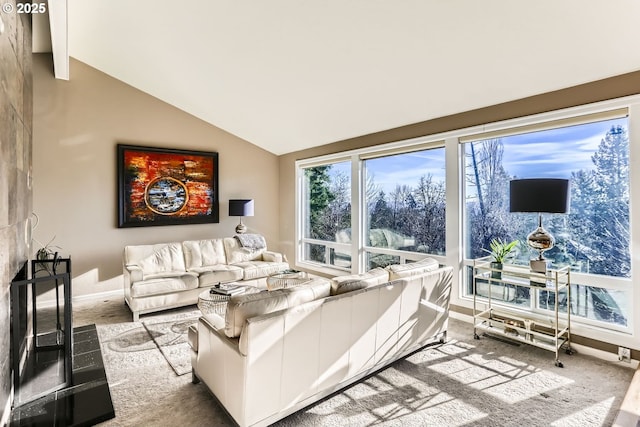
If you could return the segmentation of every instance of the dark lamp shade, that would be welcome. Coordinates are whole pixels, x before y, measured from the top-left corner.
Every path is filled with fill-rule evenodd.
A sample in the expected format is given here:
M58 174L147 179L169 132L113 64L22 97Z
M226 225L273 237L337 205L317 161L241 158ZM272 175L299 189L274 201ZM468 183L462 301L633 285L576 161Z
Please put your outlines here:
M244 216L248 217L250 216L254 216L254 201L251 199L233 199L229 201L229 216Z
M510 181L510 212L563 213L569 212L570 190L569 179L557 179L537 178L535 179L520 179Z

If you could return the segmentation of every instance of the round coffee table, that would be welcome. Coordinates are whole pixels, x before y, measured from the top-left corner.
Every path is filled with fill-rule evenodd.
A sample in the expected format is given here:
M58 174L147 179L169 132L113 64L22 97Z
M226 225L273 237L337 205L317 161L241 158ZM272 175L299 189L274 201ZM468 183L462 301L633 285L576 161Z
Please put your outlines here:
M292 270L286 270L280 272L269 275L266 280L267 288L270 291L278 289L292 287L297 286L310 280L307 273L302 271Z
M203 314L210 314L214 313L224 317L226 313L226 307L229 300L232 295L227 295L211 292L209 288L199 294L197 306ZM260 292L260 290L251 286L242 286L245 288L244 292L234 295L243 295L249 293L253 293Z

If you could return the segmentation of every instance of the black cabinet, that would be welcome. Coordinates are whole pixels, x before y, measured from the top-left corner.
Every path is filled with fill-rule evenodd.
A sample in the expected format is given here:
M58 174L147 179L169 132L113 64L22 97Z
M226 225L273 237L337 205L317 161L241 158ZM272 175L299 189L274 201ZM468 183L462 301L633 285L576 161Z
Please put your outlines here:
M31 264L31 278L23 280L14 280L11 285L11 301L12 361L15 396L14 406L20 405L72 385L72 364L73 342L71 277L71 261L69 257L43 260L33 260Z

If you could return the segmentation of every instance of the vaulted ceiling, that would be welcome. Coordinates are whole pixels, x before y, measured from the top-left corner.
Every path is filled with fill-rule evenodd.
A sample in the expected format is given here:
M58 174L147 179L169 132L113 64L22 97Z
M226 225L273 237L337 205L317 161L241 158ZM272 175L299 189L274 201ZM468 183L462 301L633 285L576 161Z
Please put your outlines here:
M69 55L83 62L277 155L580 84L640 69L640 2L636 0L539 0L535 1L491 0L275 0L263 1L198 0L180 1L150 0L68 0Z

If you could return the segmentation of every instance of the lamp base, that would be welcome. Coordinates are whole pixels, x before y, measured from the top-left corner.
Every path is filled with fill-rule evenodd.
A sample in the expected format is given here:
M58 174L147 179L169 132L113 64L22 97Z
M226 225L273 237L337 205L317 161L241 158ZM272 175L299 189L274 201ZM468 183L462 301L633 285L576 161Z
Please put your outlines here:
M545 259L533 259L535 260L530 260L530 270L533 272L545 274L550 267L551 262Z
M247 229L246 225L245 225L242 223L240 223L235 229L236 234L242 234L246 233Z

